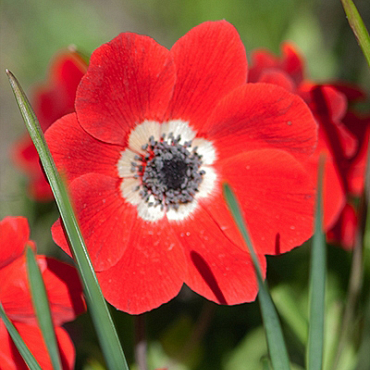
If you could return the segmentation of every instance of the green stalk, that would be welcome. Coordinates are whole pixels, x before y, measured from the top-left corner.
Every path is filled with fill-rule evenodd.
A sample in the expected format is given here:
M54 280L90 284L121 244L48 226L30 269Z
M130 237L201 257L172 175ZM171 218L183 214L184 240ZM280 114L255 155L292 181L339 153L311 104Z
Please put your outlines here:
M281 327L277 313L266 283L264 282L259 263L250 238L237 200L232 190L228 184L224 182L223 187L223 191L226 202L237 226L245 241L251 256L257 276L259 288L259 292L258 296L260 304L262 316L264 324L271 361L274 370L285 370L290 369L289 359Z
M356 37L365 57L367 61L370 67L370 37L365 25L362 20L360 15L357 9L352 0L341 0L344 9L348 19L348 21Z
M0 301L0 317L13 341L28 367L32 370L42 370L40 366L32 354L14 326L7 316Z
M32 299L40 329L42 333L52 364L54 370L61 370L62 368L58 346L53 323L52 320L47 294L44 282L33 251L29 246L26 253L28 275Z
M310 276L309 287L310 285L309 302L309 330L308 335L307 358L307 370L318 370L322 368L323 362L324 326L325 304L326 263L326 253L325 236L323 230L322 186L324 164L322 158L320 158L319 165L319 169L317 193L317 201L315 215L315 232L312 241Z
M9 80L23 118L32 140L38 152L43 167L53 192L65 229L84 287L87 304L95 326L103 353L109 369L114 370L128 370L128 366L120 344L119 339L109 312L107 304L103 296L87 251L74 211L65 186L57 170L48 148L39 124L30 104L24 92L13 74L7 70Z

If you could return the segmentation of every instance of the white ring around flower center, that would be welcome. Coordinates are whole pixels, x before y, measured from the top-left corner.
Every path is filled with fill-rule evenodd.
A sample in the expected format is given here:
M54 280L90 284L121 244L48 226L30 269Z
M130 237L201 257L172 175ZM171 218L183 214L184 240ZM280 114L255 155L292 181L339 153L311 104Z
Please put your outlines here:
M121 152L121 156L117 164L118 176L123 179L120 188L122 197L129 203L137 207L138 214L143 220L155 222L166 216L169 221L182 221L191 215L196 209L198 205L198 199L210 196L216 185L217 179L217 175L212 166L216 159L216 152L212 142L202 138L197 138L193 129L185 122L181 120L174 120L163 123L146 120L134 128L129 135L128 148ZM181 136L180 144L187 142L192 141L191 149L197 147L196 151L201 157L202 164L198 169L206 171L193 200L187 203L179 204L179 209L160 207L147 206L149 202L155 202L154 196L150 195L149 201L145 201L139 193L138 187L142 188L141 179L133 177L136 173L132 171L132 163L136 161L135 156L145 154L142 146L148 143L150 137L153 136L154 140L159 141L164 133L167 137L171 132L174 137Z

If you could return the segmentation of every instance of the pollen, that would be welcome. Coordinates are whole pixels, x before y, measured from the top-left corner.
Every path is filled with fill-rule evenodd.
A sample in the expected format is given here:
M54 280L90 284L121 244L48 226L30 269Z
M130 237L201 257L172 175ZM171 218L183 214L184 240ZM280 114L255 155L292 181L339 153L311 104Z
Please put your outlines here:
M131 171L135 173L135 177L141 180L141 186L138 186L134 189L139 192L140 197L150 206L177 210L179 206L193 201L195 195L199 190L205 171L200 169L202 162L202 156L197 153L197 147L192 148L192 141L187 141L182 143L180 134L175 138L173 133L169 133L166 138L166 134L162 134L160 140L156 141L152 135L147 142L141 148L145 154L135 156L135 161L131 163Z

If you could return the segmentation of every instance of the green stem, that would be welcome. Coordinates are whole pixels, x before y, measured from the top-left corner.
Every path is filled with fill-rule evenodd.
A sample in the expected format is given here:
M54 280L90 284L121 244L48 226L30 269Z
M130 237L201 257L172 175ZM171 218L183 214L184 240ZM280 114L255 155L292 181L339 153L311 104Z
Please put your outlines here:
M119 341L118 335L116 331L105 300L103 296L83 239L66 187L57 170L39 124L30 104L25 94L17 80L11 72L7 70L9 80L23 118L32 140L37 150L43 167L53 192L63 223L67 237L70 242L70 246L83 284L88 307L92 317L98 336L103 353L109 369L114 370L128 370L128 366Z
M362 20L360 15L357 10L352 0L341 0L342 4L347 16L350 25L356 37L366 59L368 64L370 68L370 37L365 25Z

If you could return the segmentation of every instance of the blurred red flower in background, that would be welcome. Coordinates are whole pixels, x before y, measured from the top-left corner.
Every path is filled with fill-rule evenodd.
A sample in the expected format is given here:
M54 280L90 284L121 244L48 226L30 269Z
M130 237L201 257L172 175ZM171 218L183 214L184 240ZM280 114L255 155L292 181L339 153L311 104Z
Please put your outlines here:
M35 314L30 293L25 255L26 247L36 248L35 243L29 240L29 228L27 220L22 217L7 217L0 222L0 239L1 243L0 254L0 300L7 315L40 365L42 369L53 369L49 357ZM66 331L60 326L64 323L73 320L77 315L85 311L85 305L82 295L82 290L77 272L74 267L51 258L39 255L37 261L42 273L47 292L59 348L64 369L74 369L75 352L73 344ZM0 366L2 370L27 369L25 364L6 329L4 324L0 318Z
M37 87L34 91L31 98L32 105L43 132L56 120L64 115L74 111L74 103L76 91L78 85L87 68L87 64L76 51L67 51L59 54L52 61L49 70L47 82ZM28 133L16 143L13 148L12 156L14 163L28 176L28 192L31 197L38 201L49 201L53 199L53 194L40 165L37 152Z
M332 229L327 232L327 240L332 243L337 243L341 245L344 249L349 250L353 249L356 235L356 231L358 224L358 218L357 213L355 207L351 203L347 203L344 208L338 220Z
M300 97L278 86L262 84L247 84L247 61L244 47L235 28L225 21L203 23L190 31L169 50L158 44L151 38L125 32L93 52L88 70L76 92L76 113L65 116L53 124L46 133L46 138L58 168L66 174L82 231L103 292L107 300L119 309L135 314L153 309L173 298L185 282L194 291L210 300L223 304L234 304L255 300L258 288L250 256L223 199L221 184L225 181L231 185L240 202L264 272L266 267L264 255L284 253L301 244L312 235L314 196L314 188L306 171L301 164L313 152L317 139L317 126L310 111ZM52 229L54 241L67 252L71 254L59 220Z
M252 53L252 65L248 78L248 82L261 82L272 83L283 87L289 91L298 94L306 101L319 125L319 136L317 148L313 155L302 162L313 176L316 184L318 162L320 154L325 154L324 193L324 218L326 230L330 230L337 221L336 232L330 232L330 239L336 236L347 235L343 243L348 247L349 243L353 246L353 241L349 242L349 235L354 236L355 227L352 222L347 223L342 221L348 216L348 207L344 208L347 200L348 195L360 195L363 190L366 158L370 128L370 120L369 116L360 117L350 106L351 103L364 97L363 92L356 87L338 83L326 84L317 84L306 79L305 75L303 59L291 43L283 43L282 48L282 56L278 57L265 50L257 50ZM342 229L348 226L349 230L338 232L339 224ZM341 214L343 209L346 215Z
M368 151L370 134L370 115L368 110L364 113L356 111L352 106L358 102L365 100L366 95L359 87L336 83L332 85L343 94L345 95L348 101L348 109L342 121L346 128L356 139L356 145L354 150L348 159L347 175L348 189L349 195L356 196L360 196L364 190L364 177L366 168Z

